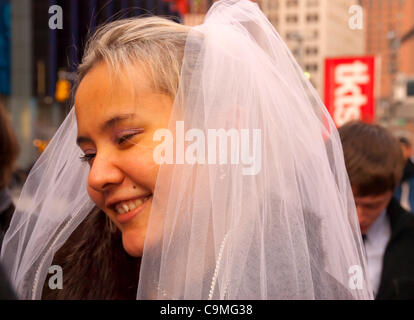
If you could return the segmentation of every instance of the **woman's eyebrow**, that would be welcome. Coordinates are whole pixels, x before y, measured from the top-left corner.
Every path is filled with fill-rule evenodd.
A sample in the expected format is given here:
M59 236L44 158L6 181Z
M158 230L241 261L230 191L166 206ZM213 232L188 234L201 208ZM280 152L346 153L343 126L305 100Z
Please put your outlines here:
M106 130L111 128L118 124L118 123L135 117L135 114L131 113L129 114L123 114L115 116L108 120L101 126L100 131L103 132ZM90 142L92 142L91 138L80 136L76 138L76 142L78 146L83 143Z
M82 143L92 142L93 141L89 138L81 136L79 136L78 138L77 136L76 143L79 147Z
M108 120L102 125L101 130L102 132L108 129L113 127L118 124L118 123L135 117L135 114L131 113L129 114L123 114L115 116Z

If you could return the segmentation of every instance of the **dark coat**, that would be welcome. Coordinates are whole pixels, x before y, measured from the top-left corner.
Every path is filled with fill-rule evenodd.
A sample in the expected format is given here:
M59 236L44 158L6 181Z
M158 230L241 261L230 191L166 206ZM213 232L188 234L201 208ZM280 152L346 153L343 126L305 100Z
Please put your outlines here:
M88 216L75 230L66 242L55 254L52 264L61 266L63 271L63 289L57 289L53 290L48 287L49 274L43 286L42 299L47 300L82 299L111 299L128 300L135 299L137 294L140 259L130 257L123 248L121 234L119 230L111 231L108 225L104 212L95 209ZM325 259L313 260L311 266L312 278L315 285L315 299L334 299L338 297L345 299L353 299L351 292L325 270ZM316 215L310 213L304 216L307 226L312 229L311 235L319 237L317 241L321 241L319 232L314 230L320 227L320 221ZM322 247L309 245L311 256L323 257ZM314 243L308 238L309 244Z
M3 268L0 264L0 300L13 300L17 299L15 294L12 289L9 281L5 273L4 272Z
M409 185L408 199L411 210L411 211L414 210L414 163L410 160L412 159L408 159L405 166L402 179L401 178L401 182L398 186L394 194L394 196L401 204L402 188L402 184L405 183Z
M93 300L97 299L104 300L132 300L136 299L140 263L140 259L129 256L123 248L121 232L117 230L111 230L104 212L94 209L76 229L62 247L55 254L52 265L59 265L63 271L63 289L49 289L48 282L51 274L48 274L43 287L42 300L69 300L78 299Z
M13 204L10 204L5 210L0 212L0 248L1 248L4 236L6 232L9 227L15 208Z
M2 245L3 239L6 232L9 227L11 220L13 214L15 209L13 203L9 203L10 199L6 199L8 200L6 206L7 206L5 210L0 211L0 250ZM4 272L0 264L0 300L17 299ZM2 206L2 203L0 203L0 206Z
M110 231L105 215L102 211L95 209L88 216L75 230L62 247L55 254L52 264L61 266L63 271L63 289L57 289L53 290L48 287L49 274L43 286L42 299L47 300L80 299L125 299L130 300L136 298L137 291L140 260L129 256L123 248L121 234L118 230ZM320 259L312 263L311 267L313 282L319 284L316 288L324 289L315 291L315 299L333 299L337 296L346 299L353 299L351 292L328 273L324 269L324 260ZM310 227L318 228L320 223L316 215L309 214L304 217ZM323 257L320 247L312 246L309 255ZM318 232L309 233L319 236Z
M404 181L406 181L412 178L414 178L414 164L411 159L408 159L404 168L403 175L401 180Z
M383 259L383 265L380 284L376 299L380 300L387 299L414 299L414 215L406 211L399 205L398 201L393 198L389 204L387 210L388 216L390 220L391 230L391 236L386 248Z

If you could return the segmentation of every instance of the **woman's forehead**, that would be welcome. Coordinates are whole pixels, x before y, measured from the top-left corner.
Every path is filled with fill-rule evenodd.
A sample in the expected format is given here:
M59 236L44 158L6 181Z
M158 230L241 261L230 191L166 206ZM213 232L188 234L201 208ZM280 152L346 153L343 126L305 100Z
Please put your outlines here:
M142 64L136 63L126 66L114 67L104 61L101 61L92 67L86 75L82 79L76 92L75 99L80 98L93 98L92 94L109 95L116 96L135 95L147 92L154 89L146 71Z
M102 111L106 108L111 108L115 107L118 109L126 106L137 105L137 101L154 91L151 87L149 82L142 72L139 72L139 66L133 66L134 69L128 72L124 71L117 73L113 72L106 63L102 62L93 67L85 76L80 83L75 96L75 109L78 116L80 110L85 111L95 111L93 109L98 108Z

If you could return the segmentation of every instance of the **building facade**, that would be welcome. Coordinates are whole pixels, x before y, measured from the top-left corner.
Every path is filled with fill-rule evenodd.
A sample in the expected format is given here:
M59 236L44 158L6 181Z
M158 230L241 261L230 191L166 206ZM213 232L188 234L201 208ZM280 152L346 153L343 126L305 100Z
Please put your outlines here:
M366 49L368 54L374 55L379 59L378 98L379 121L398 132L406 132L412 141L414 138L414 18L414 0L397 0L393 1L385 0L363 0L365 20L366 44Z
M353 14L349 12L352 5L360 5L360 1L356 0L257 0L258 4L282 37L284 39L304 71L309 74L311 82L317 90L321 97L323 97L324 79L324 59L330 57L356 55L362 55L365 51L364 34L363 30L357 29L353 29L349 26L349 22Z
M394 1L384 0L363 0L365 20L366 40L366 52L377 56L380 60L380 89L378 96L383 99L387 99L393 96L394 85L399 73L410 74L414 74L414 65L413 61L414 53L414 36L407 37L410 31L412 31L414 26L414 0L398 0Z

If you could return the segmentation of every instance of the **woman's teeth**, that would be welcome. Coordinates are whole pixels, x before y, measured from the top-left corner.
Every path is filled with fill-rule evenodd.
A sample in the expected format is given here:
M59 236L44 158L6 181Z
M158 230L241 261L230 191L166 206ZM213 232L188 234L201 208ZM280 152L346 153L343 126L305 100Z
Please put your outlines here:
M118 203L115 208L116 212L120 214L123 214L131 211L142 205L149 197L144 197L146 198L142 198L135 200L126 201Z

